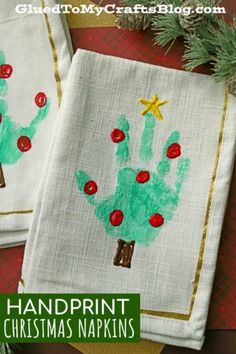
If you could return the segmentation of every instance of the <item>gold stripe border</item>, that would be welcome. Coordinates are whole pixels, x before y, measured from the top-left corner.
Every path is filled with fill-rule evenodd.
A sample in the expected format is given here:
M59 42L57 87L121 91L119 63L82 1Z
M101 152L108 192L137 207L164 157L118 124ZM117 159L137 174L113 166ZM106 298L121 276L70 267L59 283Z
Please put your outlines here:
M229 97L228 89L225 88L223 109L218 140L214 166L209 189L207 206L205 216L203 230L198 258L197 266L195 274L193 289L191 299L189 313L185 314L182 313L168 312L142 309L141 312L144 315L156 316L170 318L187 321L190 319L193 309L199 285L200 276L203 264L205 248L207 236L210 217L211 208L213 199L217 174L222 146L225 123L227 116Z
M17 211L12 211L0 212L0 216L10 215L17 214L29 214L33 213L33 210L15 210Z
M55 43L53 39L52 32L49 20L48 14L44 12L44 15L47 29L49 42L51 47L53 59L54 67L54 75L57 87L58 104L59 106L61 105L62 97L62 89L61 80L59 72L59 64L57 50ZM45 5L45 0L41 0L42 6L44 9Z

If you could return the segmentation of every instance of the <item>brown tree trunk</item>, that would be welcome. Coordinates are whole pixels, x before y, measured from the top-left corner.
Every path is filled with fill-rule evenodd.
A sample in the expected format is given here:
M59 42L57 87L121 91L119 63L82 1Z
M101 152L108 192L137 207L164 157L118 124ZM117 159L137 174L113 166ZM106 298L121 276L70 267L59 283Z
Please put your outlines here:
M1 163L0 164L0 188L2 188L6 187L4 175Z
M114 258L113 263L116 266L120 266L124 267L131 268L131 262L135 244L135 241L127 242L123 240L119 239L117 242L118 243L117 250L116 254Z

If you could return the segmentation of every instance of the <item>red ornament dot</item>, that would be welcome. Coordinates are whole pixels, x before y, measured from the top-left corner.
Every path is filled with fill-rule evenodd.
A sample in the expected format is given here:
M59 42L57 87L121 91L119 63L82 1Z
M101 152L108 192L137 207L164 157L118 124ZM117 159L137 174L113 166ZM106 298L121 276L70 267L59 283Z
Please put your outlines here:
M139 183L143 183L141 184L148 182L150 178L150 173L147 171L141 171L137 174L136 179L136 181Z
M8 64L2 64L4 65L0 65L0 78L2 79L6 79L10 78L11 74L12 74L13 70L12 66Z
M167 152L167 156L168 158L173 159L179 157L181 154L181 147L178 143L174 143L168 147Z
M125 138L125 133L123 131L116 128L112 131L111 136L111 138L114 143L118 143L123 141Z
M149 219L149 223L151 224L151 226L155 227L159 227L163 225L164 223L164 219L161 214L157 213L153 214Z
M40 107L40 108L45 106L47 102L47 98L45 94L46 93L40 92L35 96L35 102L38 107Z
M117 226L121 225L123 220L124 216L121 210L113 210L115 211L111 212L109 218L110 222L113 226Z
M89 195L92 195L96 193L98 189L98 187L95 181L91 180L87 182L84 187L84 192Z
M30 150L32 146L30 138L26 136L22 136L18 139L17 144L17 145L20 151L22 152L26 152Z
M2 122L3 118L1 112L0 115L0 125Z

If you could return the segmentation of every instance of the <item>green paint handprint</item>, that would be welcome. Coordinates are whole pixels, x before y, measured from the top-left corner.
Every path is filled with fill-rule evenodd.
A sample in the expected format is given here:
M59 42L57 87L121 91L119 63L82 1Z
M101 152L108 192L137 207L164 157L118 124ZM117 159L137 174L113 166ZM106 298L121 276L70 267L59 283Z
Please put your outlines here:
M15 164L23 155L25 153L30 150L32 146L31 142L37 131L38 125L45 119L48 114L50 103L45 94L41 92L36 95L35 100L36 105L39 107L38 112L31 122L28 127L23 127L19 124L11 120L7 112L8 108L5 99L0 99L0 188L4 188L6 186L2 166L3 165ZM6 80L11 77L13 70L10 64L5 64L5 59L4 55L0 50L0 96L4 97L7 93L8 86Z
M76 171L76 179L79 190L83 193L89 203L95 206L95 215L103 225L108 235L118 238L118 246L116 255L112 264L130 268L135 242L139 244L148 245L153 241L167 222L170 221L179 202L179 197L181 189L188 173L190 161L186 158L180 157L181 153L181 148L179 144L180 135L178 131L173 131L170 135L163 149L161 161L158 163L156 172L126 167L120 168L118 172L116 189L114 193L101 201L96 201L95 196L98 189L96 182L91 179L90 176L83 171ZM122 115L118 121L118 125L119 129L114 129L111 135L112 141L117 144L117 150L116 154L118 161L123 163L128 161L129 139L129 124L127 119ZM150 161L153 155L152 145L156 120L152 113L147 113L144 118L145 120L145 125L141 140L139 155L141 160L145 162ZM170 170L171 160L178 157L177 172L177 177L174 186L170 186L165 182L165 178Z

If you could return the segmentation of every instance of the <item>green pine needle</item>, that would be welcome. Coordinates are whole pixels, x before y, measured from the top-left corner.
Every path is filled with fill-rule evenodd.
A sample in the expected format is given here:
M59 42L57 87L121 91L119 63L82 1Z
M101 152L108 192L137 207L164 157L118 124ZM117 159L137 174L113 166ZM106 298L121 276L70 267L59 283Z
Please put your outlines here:
M162 46L166 46L169 42L173 42L177 37L183 36L187 36L190 34L184 30L181 26L179 22L179 18L178 14L167 13L165 14L153 15L152 26L152 30L155 32L154 37L154 43ZM206 17L205 24L203 25L210 24L217 24L217 14L207 14ZM181 0L169 0L164 2L167 5L172 5L175 7L182 7L183 1ZM215 6L218 0L202 0L203 6L211 7Z
M179 22L179 14L166 13L168 14L156 14L152 15L152 29L154 32L154 43L163 47L174 42L176 38L183 36L185 43L185 52L183 58L186 62L185 69L190 71L202 64L211 63L214 77L219 81L226 80L231 74L236 72L236 17L233 18L233 25L228 25L219 15L211 13L205 15L205 19L201 25L196 30L193 35L183 29ZM123 0L123 4L130 6L137 4L148 6L153 6L162 4L175 6L180 8L183 4L183 0ZM219 6L222 0L200 0L203 6L210 7Z
M203 26L197 30L193 36L189 34L185 36L185 47L186 49L183 58L187 63L184 66L186 70L191 71L195 68L201 65L205 64L209 62L214 62L216 55L215 33L216 31L215 27L211 25Z
M169 42L173 42L177 37L185 35L185 31L183 29L180 25L178 20L178 16L174 14L168 14L164 15L154 16L152 23L152 28L155 32L154 37L154 43L160 45L161 47L166 46Z
M190 35L188 36L187 36L185 41L186 49L183 59L188 62L184 65L184 66L186 70L191 71L195 68L199 66L207 63L211 60L211 56L207 50L206 47L201 39L196 35Z
M216 33L215 43L216 45L216 60L214 66L214 75L217 81L220 81L228 78L232 73L236 71L236 18L233 18L233 26L229 26L222 20L220 20L219 25L219 29Z

